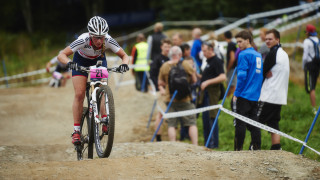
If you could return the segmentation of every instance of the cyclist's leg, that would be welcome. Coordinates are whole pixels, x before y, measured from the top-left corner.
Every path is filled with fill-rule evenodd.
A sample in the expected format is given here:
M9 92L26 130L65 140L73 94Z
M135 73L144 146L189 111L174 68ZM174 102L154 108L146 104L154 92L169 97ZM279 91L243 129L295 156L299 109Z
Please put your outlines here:
M80 141L80 132L79 134L80 128L80 124L83 107L83 103L85 96L87 77L88 77L87 73L75 71L73 69L72 74L72 80L74 88L75 94L72 108L73 110L74 128L74 132L72 136L73 140L72 141L73 144L78 144ZM76 52L74 56L73 61L77 63L82 66L90 66L86 64L86 59L83 58Z
M73 111L74 123L76 124L80 124L81 115L82 115L83 106L83 102L85 97L86 85L88 75L87 73L78 71L72 70L72 80L74 88L75 94L74 98L73 107L72 106ZM73 60L73 62L77 63L78 65L88 67L91 65L90 60L84 58L79 55L77 51L74 55Z
M80 76L73 76L72 79L73 84L75 93L73 105L73 111L74 123L76 124L80 124L80 121L83 107L83 103L85 96L86 87L87 77L78 75Z
M84 76L73 76L72 78L75 94L72 108L73 110L74 128L74 132L72 135L72 143L75 144L79 144L81 140L80 137L80 124L83 107L83 101L85 97L86 84L87 78Z

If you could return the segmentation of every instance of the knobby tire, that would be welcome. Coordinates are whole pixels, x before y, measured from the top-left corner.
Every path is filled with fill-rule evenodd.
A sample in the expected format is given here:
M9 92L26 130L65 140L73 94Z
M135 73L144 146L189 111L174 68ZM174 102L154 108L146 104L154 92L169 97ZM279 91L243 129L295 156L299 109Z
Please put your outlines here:
M108 134L103 134L102 129L102 123L98 123L94 122L94 134L95 144L97 155L101 158L105 158L109 157L112 150L113 142L114 138L115 124L115 109L113 95L110 87L106 85L104 85L99 88L97 92L97 107L99 116L101 117L101 108L102 98L107 97L105 100L106 105L109 109L108 119L109 119L107 126L108 126Z
M84 158L93 159L93 137L92 124L92 120L89 119L89 111L87 107L83 107L83 110L80 124L81 140L81 145L78 145L77 150L77 158L78 160L82 160Z

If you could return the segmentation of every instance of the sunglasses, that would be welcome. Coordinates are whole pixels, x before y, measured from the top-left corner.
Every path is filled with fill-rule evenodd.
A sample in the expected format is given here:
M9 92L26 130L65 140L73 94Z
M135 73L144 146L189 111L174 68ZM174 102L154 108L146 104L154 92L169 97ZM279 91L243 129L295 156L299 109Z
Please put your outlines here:
M90 35L92 38L97 39L104 39L106 37L104 36L100 36Z

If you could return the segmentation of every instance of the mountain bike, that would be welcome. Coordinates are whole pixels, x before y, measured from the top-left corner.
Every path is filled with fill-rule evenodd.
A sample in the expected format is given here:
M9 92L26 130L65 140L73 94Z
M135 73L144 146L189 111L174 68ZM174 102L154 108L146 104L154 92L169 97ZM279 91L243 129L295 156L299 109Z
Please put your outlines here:
M78 70L83 72L87 72L90 77L90 81L87 82L86 89L86 97L89 108L85 107L84 106L80 125L81 139L81 145L74 145L77 152L77 159L82 160L84 154L88 153L88 158L93 159L93 143L95 143L95 147L97 154L99 158L104 158L109 157L112 149L114 137L115 125L115 109L113 96L111 88L108 85L108 80L109 72L114 72L121 73L117 67L111 68L107 68L102 66L102 61L98 61L96 65L88 67L78 66Z

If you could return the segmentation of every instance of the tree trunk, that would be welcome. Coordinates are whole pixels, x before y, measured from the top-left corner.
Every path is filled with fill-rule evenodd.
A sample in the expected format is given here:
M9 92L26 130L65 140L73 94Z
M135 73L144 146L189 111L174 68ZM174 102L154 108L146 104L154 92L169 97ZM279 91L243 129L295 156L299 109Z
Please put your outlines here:
M102 0L92 1L94 0L84 0L82 1L85 8L86 14L88 20L94 16L98 15L102 15L100 14L104 13L103 10L104 1Z
M25 21L26 25L26 26L28 33L32 33L33 31L33 24L32 20L31 7L30 0L24 0L22 1L21 2L21 6Z

